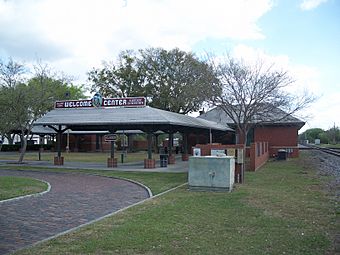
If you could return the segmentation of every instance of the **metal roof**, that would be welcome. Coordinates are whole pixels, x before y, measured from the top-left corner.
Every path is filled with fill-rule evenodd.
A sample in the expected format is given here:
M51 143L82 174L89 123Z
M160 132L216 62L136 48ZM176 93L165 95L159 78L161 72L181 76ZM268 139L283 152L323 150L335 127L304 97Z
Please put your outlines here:
M86 108L64 109L56 109L52 110L35 122L34 125L54 126L59 125L67 126L73 130L96 130L96 131L113 129L117 130L128 129L152 130L153 131L159 130L166 131L168 130L179 131L189 128L190 129L210 129L216 131L234 131L226 125L221 125L215 122L196 118L180 114L162 110L146 106L147 107L129 108Z
M285 125L296 126L300 128L306 123L293 116L289 115L280 109L276 107L270 115L269 113L264 119L262 115L261 118L262 118L261 122L259 121L253 121L254 124L258 123L261 125ZM211 110L198 116L198 118L216 122L220 124L221 125L227 125L232 126L235 122L225 113L221 107L216 107Z
M55 130L47 126L43 126L39 125L40 126L34 126L31 131L31 134L44 135L53 135L57 133ZM107 131L74 131L70 130L69 133L70 134L77 134L81 135L94 134L108 134L111 132ZM132 134L144 134L144 132L140 130L118 130L114 133L119 134L123 134L127 135ZM64 129L67 127L63 126L62 125L62 129ZM53 127L57 129L57 126L55 126ZM160 133L164 133L162 132L160 131ZM156 132L157 134L159 133L157 132Z

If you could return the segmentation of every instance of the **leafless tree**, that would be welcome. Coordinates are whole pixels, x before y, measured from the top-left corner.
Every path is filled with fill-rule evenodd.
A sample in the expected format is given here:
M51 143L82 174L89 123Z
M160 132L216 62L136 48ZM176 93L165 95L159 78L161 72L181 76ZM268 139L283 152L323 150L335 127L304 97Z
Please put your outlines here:
M7 63L0 59L0 86L3 87L13 87L18 83L23 81L23 75L25 72L25 68L23 64L18 62L14 61L10 58L8 62Z
M316 98L311 94L305 91L299 95L289 93L287 87L293 84L294 80L290 76L287 71L274 70L274 65L267 66L260 60L254 65L247 64L241 60L237 60L227 55L219 64L213 64L220 81L219 87L212 98L213 105L220 107L233 122L234 126L243 138L244 148L247 143L247 134L255 125L259 125L265 123L271 123L290 118L314 102Z
M11 98L9 98L8 93L17 85L25 81L24 75L25 73L25 67L22 63L15 61L11 58L6 62L1 59L0 60L0 110L1 108L0 115L0 134L8 140L9 144L13 144L15 134L11 134L10 129L13 124L14 120L8 117L10 113L4 109L7 109L7 105L11 103Z

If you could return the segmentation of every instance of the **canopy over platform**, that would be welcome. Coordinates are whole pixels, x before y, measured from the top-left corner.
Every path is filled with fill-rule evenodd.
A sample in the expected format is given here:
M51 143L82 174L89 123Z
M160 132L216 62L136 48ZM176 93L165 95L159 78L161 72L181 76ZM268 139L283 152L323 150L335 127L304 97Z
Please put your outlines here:
M57 145L58 157L55 157L55 164L60 165L64 164L61 155L61 134L65 131L69 129L75 132L79 131L86 132L109 132L113 134L119 130L140 130L147 133L148 147L148 157L144 162L145 168L155 168L155 159L152 159L152 136L161 131L169 134L169 164L174 162L174 157L172 154L172 149L173 133L178 132L182 133L184 138L184 152L187 156L187 135L190 133L209 133L211 138L214 133L222 134L229 131L233 132L233 130L227 126L206 120L145 106L145 98L131 98L109 99L103 99L99 93L96 93L92 100L64 101L56 102L55 108L39 119L33 125L47 127L53 130L57 133ZM108 160L108 167L117 167L117 160L114 156L114 136L111 141L111 156Z
M56 135L57 133L55 130L47 126L43 126L39 125L41 126L34 126L31 131L31 134L40 135ZM69 134L76 135L89 135L98 134L103 135L111 133L108 131L71 131L73 130L69 131ZM144 132L140 130L118 130L114 133L119 134L123 134L127 135L132 134L144 134ZM154 133L158 134L162 134L165 132L159 131ZM65 129L66 127L67 126L62 126L62 129Z
M233 131L232 129L225 125L218 124L215 122L166 111L146 106L147 107L129 108L86 108L64 109L54 109L38 120L33 124L36 126L57 126L61 125L69 129L76 131L104 131L127 130L141 130L145 132L154 132L160 130L166 132L186 132L196 130L208 130L220 132Z

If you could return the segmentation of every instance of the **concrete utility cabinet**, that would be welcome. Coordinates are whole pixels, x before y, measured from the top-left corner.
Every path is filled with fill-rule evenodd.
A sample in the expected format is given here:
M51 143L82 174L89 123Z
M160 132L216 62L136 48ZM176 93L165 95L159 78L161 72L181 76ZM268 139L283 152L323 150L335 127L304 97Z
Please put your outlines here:
M190 189L195 190L206 190L227 191L231 191L233 187L234 182L235 166L235 160L233 156L201 156L197 157L189 157L189 171L188 180Z

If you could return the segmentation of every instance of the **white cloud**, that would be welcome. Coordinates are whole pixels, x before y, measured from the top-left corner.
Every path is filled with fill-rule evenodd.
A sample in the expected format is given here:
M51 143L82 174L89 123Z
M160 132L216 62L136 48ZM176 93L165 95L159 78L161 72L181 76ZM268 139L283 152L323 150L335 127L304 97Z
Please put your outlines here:
M337 89L333 90L326 89L327 87L318 68L307 65L294 63L287 55L271 55L260 49L250 47L244 44L240 44L235 46L231 52L232 57L240 58L249 63L252 64L256 63L259 59L265 63L265 65L269 65L274 64L273 68L275 68L288 71L289 75L296 81L286 89L291 93L298 95L305 90L312 93L319 98L318 100L299 114L308 118L303 120L307 121L307 122L300 132L301 132L309 128L316 127L327 129L335 123L336 126L340 126L340 121L338 112L340 108L340 103L338 99L340 98L340 93ZM340 84L336 84L335 88L340 88Z
M295 82L287 88L291 91L295 91L297 93L305 89L316 94L321 93L322 88L319 82L320 75L319 70L315 67L306 65L298 64L293 63L287 55L271 55L260 49L253 48L243 44L239 44L234 47L232 51L233 56L244 60L251 64L256 64L259 60L263 62L264 66L272 66L272 69L276 69L280 70L287 71L292 78Z
M54 62L71 74L81 76L93 66L98 64L102 60L114 59L120 50L142 48L151 46L169 48L178 47L187 51L199 41L209 38L252 39L263 39L264 35L257 24L258 19L271 9L272 5L271 0L188 0L184 1L180 0L71 0L28 0L24 1L16 0L6 1L0 0L0 54L31 61L37 57ZM72 66L84 66L83 74L73 73L77 71Z
M303 1L300 5L300 7L301 9L306 11L311 10L316 8L323 3L325 3L329 0L303 0Z
M320 74L318 69L316 67L302 64L293 63L290 58L286 55L271 55L260 49L253 48L243 44L240 44L235 46L232 52L232 56L243 59L251 64L256 64L257 61L262 60L265 66L272 66L273 69L288 71L288 73L292 78L295 81L289 89L291 90L293 89L298 91L306 89L316 94L321 94L322 88L319 82L320 78Z
M326 94L321 93L319 100L303 113L310 116L313 118L308 119L306 124L302 131L311 128L319 127L327 130L335 124L335 126L340 127L340 122L338 110L340 106L339 101L340 96L340 92L336 92L338 93ZM340 84L338 84L339 89L340 88Z

